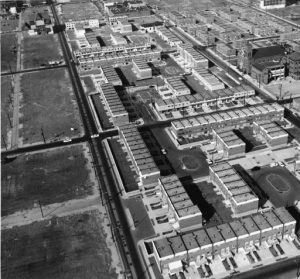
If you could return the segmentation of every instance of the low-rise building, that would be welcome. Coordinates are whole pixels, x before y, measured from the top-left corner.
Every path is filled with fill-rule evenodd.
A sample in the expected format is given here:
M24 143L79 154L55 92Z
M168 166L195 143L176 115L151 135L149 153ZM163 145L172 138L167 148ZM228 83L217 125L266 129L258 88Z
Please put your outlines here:
M159 180L159 184L161 187L162 196L163 204L163 208L165 205L168 209L168 215L169 223L172 224L173 228L178 231L184 231L188 230L202 227L202 214L198 207L193 203L187 194L186 191L176 175L171 175L173 176L161 177Z
M160 175L160 172L155 163L145 143L135 125L131 124L127 124L125 125L119 126L119 131L120 137L123 141L130 158L138 177L138 184L141 188L141 190L146 190L148 184L158 183L157 182Z
M112 84L114 86L121 86L122 84L122 82L113 66L111 65L102 65L101 68L104 76L108 83Z
M295 221L283 207L277 209L268 211L264 213L259 213L226 223L208 228L202 228L169 237L165 236L149 240L153 246L153 253L159 269L161 273L171 275L183 271L186 266L191 265L195 265L199 267L207 261L219 256L223 259L232 256L230 252L235 253L242 250L247 253L251 250L259 248L263 243L268 241L271 244L285 237L289 237L295 233ZM286 233L280 229L287 227ZM278 214L282 217L277 218ZM273 238L276 234L276 239Z
M155 30L159 37L163 39L166 42L172 47L174 47L182 43L182 41L170 31L165 27L163 26L157 26Z
M224 152L224 157L226 158L234 156L241 155L245 154L246 146L245 142L244 142L231 130L226 129L224 130L216 130L218 131L213 130L213 138L216 143L217 149L219 149Z
M144 59L140 58L135 58L137 59L133 59L133 68L137 75L138 79L145 79L152 78L152 70Z
M186 45L181 44L183 45L177 45L177 50L178 52L184 60L185 63L188 64L189 67L194 68L200 67L201 68L208 68L208 59L207 59L200 53L193 48L192 45Z
M288 75L292 77L293 79L298 80L300 79L300 52L293 52L287 56L287 61Z
M225 87L224 83L222 82L216 77L212 74L206 69L205 68L195 67L197 68L193 68L192 71L193 74L206 88L211 91L218 90L226 88Z
M286 145L288 141L288 133L282 128L277 124L275 122L263 121L257 121L253 122L253 129L254 133L261 136L266 142L269 146L274 147L280 145Z
M183 137L192 137L201 134L211 134L213 129L216 130L227 127L232 129L247 126L252 125L254 121L261 120L270 120L274 121L283 119L284 113L284 108L276 103L271 104L264 104L251 106L243 108L238 108L226 111L210 113L210 115L203 115L187 118L186 121L188 121L189 125L182 123L180 119L172 121L171 126L171 132L176 139ZM217 121L214 116L217 115L222 117ZM193 121L188 120L192 119Z
M259 199L257 197L248 185L238 173L234 169L228 162L222 162L209 166L210 180L214 185L216 185L221 192L225 200L229 202L233 213L236 216L243 215L256 212L258 209L258 203Z
M101 85L101 94L103 101L104 99L105 106L107 110L108 115L110 116L115 126L121 125L127 123L129 123L128 113L125 109L120 98L117 93L112 84L108 83L106 83Z
M187 95L191 94L190 90L186 85L181 79L181 77L175 76L173 77L165 78L164 80L167 87L168 88L171 90L174 96L178 96Z

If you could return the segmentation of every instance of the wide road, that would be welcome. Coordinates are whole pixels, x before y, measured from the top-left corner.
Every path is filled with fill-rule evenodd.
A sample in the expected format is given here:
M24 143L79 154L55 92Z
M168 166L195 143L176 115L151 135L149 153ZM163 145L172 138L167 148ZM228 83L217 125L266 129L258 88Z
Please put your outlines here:
M60 147L67 146L88 141L90 139L86 136L84 136L80 137L72 138L70 142L65 142L62 140L55 141L43 143L44 144L38 144L22 147L1 152L2 157L6 156L10 156L10 157L19 155L25 153L38 151L47 150L45 149ZM118 130L116 129L112 129L102 132L98 133L99 136L97 138L98 140L102 140L106 138L112 137L118 135Z
M49 66L38 68L23 69L23 70L7 72L3 73L1 73L1 76L6 76L14 74L28 73L37 72L44 70L46 70L60 68L66 67L66 65L56 65L52 66Z
M142 264L138 255L137 248L133 242L127 222L126 218L124 218L124 210L121 203L121 198L118 194L118 188L115 182L109 165L105 157L105 153L101 139L97 138L90 139L91 135L98 133L96 124L94 120L77 71L75 63L64 32L59 32L59 36L66 62L69 69L70 75L74 89L83 123L85 128L86 135L89 140L91 151L93 157L96 174L100 182L100 193L103 193L111 223L111 227L120 253L127 278L144 278ZM51 6L52 11L56 24L61 24L53 3L49 6ZM129 248L129 253L125 248L122 243L121 231L123 231L123 235L125 235L126 241ZM133 273L129 262L130 261L134 268ZM133 277L133 274L137 274L137 277ZM110 198L116 196L116 198Z

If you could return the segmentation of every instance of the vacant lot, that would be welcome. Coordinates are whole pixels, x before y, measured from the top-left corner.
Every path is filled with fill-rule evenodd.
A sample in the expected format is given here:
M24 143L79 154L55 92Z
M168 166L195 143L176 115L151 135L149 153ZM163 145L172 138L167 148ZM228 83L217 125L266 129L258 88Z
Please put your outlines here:
M47 142L56 140L65 136L70 137L78 136L81 132L81 122L70 79L67 70L63 69L52 69L23 75L21 82L21 88L23 95L22 105L21 109L22 117L20 121L23 125L23 128L20 133L23 139L23 144L28 144L42 142L41 129L43 129L44 137Z
M1 136L2 134L1 143L1 148L4 147L5 149L5 144L8 144L9 138L8 134L11 129L12 119L12 105L13 99L12 101L13 94L11 84L11 76L3 76L1 79Z
M286 99L299 97L299 91L300 81L295 80L290 77L288 77L284 80L279 81L281 82L275 81L277 82L272 82L268 85L264 87L274 96L273 97Z
M31 68L35 68L39 67L43 65L48 65L49 61L58 60L62 60L63 56L60 44L58 39L58 35L54 34L52 35L42 35L30 37L25 37L22 42L23 66L24 69Z
M2 279L16 278L29 279L70 279L83 279L87 278L92 279L109 279L118 278L115 269L112 265L112 256L106 242L106 235L101 224L103 221L98 211L85 212L86 213L37 222L24 226L18 226L11 229L2 231L2 243L1 247L2 257Z
M1 71L3 72L16 71L17 55L17 39L16 34L12 33L8 33L10 34L2 34L1 37Z
M93 194L93 189L94 183L90 177L90 167L84 153L84 149L83 145L75 145L56 149L45 152L21 155L9 162L2 161L1 187L2 199L2 215L8 215L20 210L30 209L39 204L45 205L62 202L72 199L78 199Z
M19 19L15 18L5 18L3 17L1 21L1 31L4 32L12 32L17 30L18 28L19 23Z

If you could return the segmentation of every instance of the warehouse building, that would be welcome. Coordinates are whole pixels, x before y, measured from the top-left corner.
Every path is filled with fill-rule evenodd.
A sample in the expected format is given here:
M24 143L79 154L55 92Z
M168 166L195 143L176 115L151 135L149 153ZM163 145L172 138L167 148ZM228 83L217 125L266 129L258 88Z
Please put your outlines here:
M243 155L244 154L246 149L246 144L231 130L233 129L227 129L223 130L216 130L218 131L213 130L212 135L213 133L213 141L217 142L216 143L216 146L218 150L222 150L224 154L223 158L227 158L239 155Z
M275 122L265 121L257 121L253 122L253 130L255 134L261 136L266 142L269 146L274 147L280 145L286 145L288 142L288 133L282 128L277 124Z
M169 237L162 237L151 241L153 245L153 253L159 269L161 273L172 274L177 273L183 270L185 265L195 265L198 267L207 259L211 259L219 256L223 259L232 256L230 252L236 253L237 250L244 249L245 253L258 248L269 240L269 244L281 241L284 235L293 239L295 228L295 220L283 207L263 213L259 213L228 223L206 229L203 228ZM289 225L290 223L294 224L289 227L290 230L286 233L281 228ZM272 225L268 222L279 224L274 230ZM286 216L281 219L276 216L277 210L279 215ZM274 234L277 237L274 239Z
M137 75L138 79L147 79L152 78L152 70L149 66L145 60L140 57L133 59L133 68L135 72Z
M193 203L187 194L186 191L176 175L170 175L172 176L162 177L159 180L159 184L161 187L163 206L167 206L168 210L168 216L169 222L175 230L180 231L184 231L198 228L202 227L202 214L198 207Z
M128 113L125 109L120 98L117 93L112 84L107 83L101 85L101 96L105 104L108 111L108 114L111 118L115 126L118 126L122 124L129 123Z
M111 65L102 65L101 68L104 76L108 83L112 84L114 86L121 86L122 84L122 82L113 66Z
M147 185L153 183L157 183L158 179L160 175L160 172L155 163L145 143L135 125L129 124L119 126L119 131L120 137L123 141L130 158L138 177L138 185L142 188L140 189L146 190Z
M210 113L209 115L203 115L187 118L184 121L179 119L172 121L171 126L171 132L176 139L183 137L196 137L203 134L211 134L213 129L216 130L227 127L232 129L252 125L254 121L261 120L273 120L271 121L281 120L284 116L284 108L275 102L271 104L263 104L246 107L237 108L230 110L219 112Z
M222 162L209 166L209 178L212 183L218 187L222 194L224 198L226 203L229 203L234 216L247 215L256 212L258 209L258 204L259 200L257 197L248 185L229 163L225 162Z

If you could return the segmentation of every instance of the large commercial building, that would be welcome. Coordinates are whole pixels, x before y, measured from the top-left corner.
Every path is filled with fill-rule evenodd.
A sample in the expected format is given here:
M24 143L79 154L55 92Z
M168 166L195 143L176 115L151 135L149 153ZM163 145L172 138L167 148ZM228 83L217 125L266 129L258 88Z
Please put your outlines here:
M159 180L159 184L161 187L162 197L162 201L163 207L168 207L168 218L169 222L176 231L184 231L198 228L202 227L202 214L198 207L192 202L186 191L176 175L170 175L172 176L162 177Z
M248 185L229 163L225 162L222 162L209 166L209 177L211 182L218 187L222 194L225 200L225 202L229 202L232 211L235 216L243 215L251 213L257 212L259 199L254 193Z
M168 237L163 237L152 241L153 245L153 251L155 259L159 268L162 273L172 274L177 273L183 270L185 265L196 265L198 268L206 259L210 259L219 256L223 259L229 256L229 252L235 253L239 250L243 249L246 253L251 250L258 248L264 243L271 245L275 242L279 242L284 238L294 239L295 235L295 230L296 222L286 209L282 208L278 208L264 213L259 213L227 223L205 229L203 228L174 236Z
M138 177L138 185L145 190L147 185L153 183L157 183L158 179L160 175L160 172L155 163L149 151L136 126L131 124L119 126L119 131L120 137L124 143Z
M286 145L288 141L288 133L282 128L279 125L274 122L267 121L257 121L253 122L253 129L255 134L259 135L265 140L268 145L272 147L280 145Z
M108 83L106 83L101 85L101 96L105 104L105 108L107 109L107 113L110 117L115 125L117 126L122 124L129 123L128 113L125 109L120 98L117 93L112 84Z
M275 102L271 104L263 104L246 107L238 108L230 110L219 112L215 112L208 115L202 115L188 118L181 120L180 119L172 121L171 126L171 132L174 136L177 139L181 137L196 137L202 134L211 134L213 129L216 130L227 127L228 128L237 128L251 125L254 121L263 120L273 120L271 121L281 120L284 116L284 108Z

